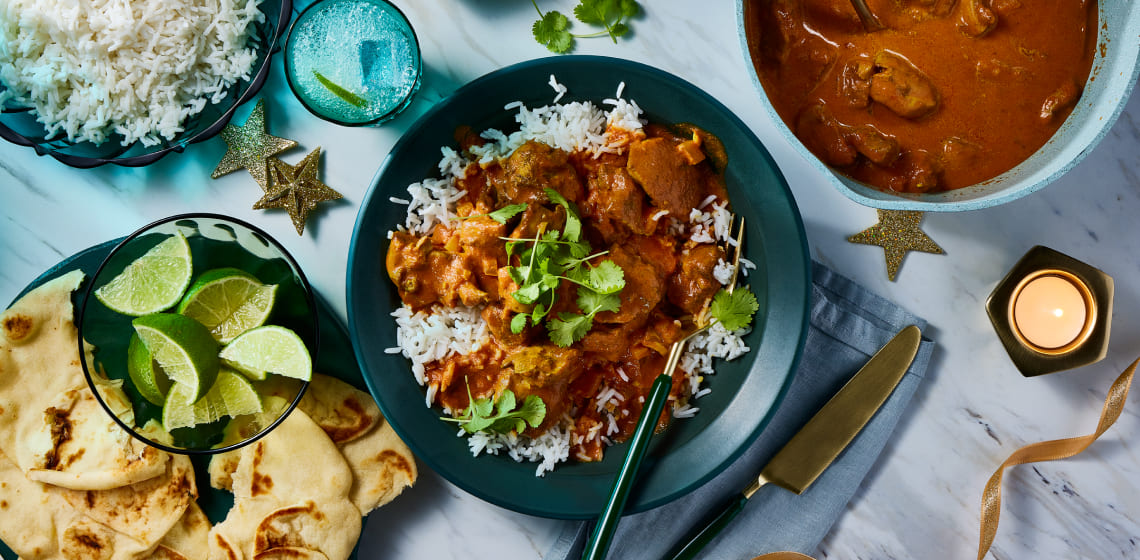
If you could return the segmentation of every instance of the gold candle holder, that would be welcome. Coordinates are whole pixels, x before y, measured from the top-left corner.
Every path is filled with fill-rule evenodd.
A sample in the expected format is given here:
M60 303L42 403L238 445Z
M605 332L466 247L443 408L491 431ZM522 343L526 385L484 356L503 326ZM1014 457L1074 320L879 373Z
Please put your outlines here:
M1027 377L1076 368L1097 362L1106 356L1109 337L1113 290L1113 279L1101 271L1067 255L1042 246L1036 246L1026 253L995 288L986 302L987 313L1000 340L1019 371Z

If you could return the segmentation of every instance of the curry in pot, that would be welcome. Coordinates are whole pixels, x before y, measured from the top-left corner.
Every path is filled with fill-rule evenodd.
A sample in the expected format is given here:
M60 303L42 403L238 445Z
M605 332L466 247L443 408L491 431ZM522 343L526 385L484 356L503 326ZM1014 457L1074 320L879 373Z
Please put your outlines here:
M886 30L867 32L849 0L746 0L744 18L751 57L767 96L782 119L810 151L833 168L854 179L888 191L919 193L956 189L989 180L1018 165L1048 141L1071 112L1089 78L1097 37L1097 4L1089 0L866 0Z

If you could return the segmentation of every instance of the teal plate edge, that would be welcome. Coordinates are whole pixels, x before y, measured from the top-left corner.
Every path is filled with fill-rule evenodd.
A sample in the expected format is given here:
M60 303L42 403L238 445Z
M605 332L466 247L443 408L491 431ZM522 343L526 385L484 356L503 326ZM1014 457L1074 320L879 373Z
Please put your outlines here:
M339 378L362 390L368 390L360 368L354 359L351 341L346 328L326 301L314 290L320 325L320 351L316 358L314 371ZM85 289L85 285L96 271L105 258L124 238L120 238L105 242L81 251L63 260L46 271L26 286L5 308L9 307L30 291L53 279L78 268L86 274L83 285L72 293L73 306L77 309ZM212 523L216 524L223 521L234 503L232 493L210 487L208 470L209 456L190 456L194 466L199 497L197 502ZM18 557L5 543L0 542L0 557L7 559ZM357 549L351 553L350 560L357 559Z
M388 201L391 196L403 196L407 185L436 175L441 146L454 146L452 135L456 126L516 130L512 115L502 106L519 99L532 108L550 103L555 95L548 82L551 75L570 89L561 102L612 98L620 82L626 83L624 96L637 102L652 122L691 122L719 136L729 152L728 183L734 209L748 218L746 256L756 262L761 282L751 282L763 306L754 331L745 339L752 350L745 359L720 363L710 385L714 392L696 403L706 410L655 436L624 513L643 511L670 502L708 481L734 461L762 431L785 394L799 360L808 327L811 263L802 221L787 183L763 144L740 119L719 102L689 82L658 69L632 61L598 56L561 56L523 62L490 73L463 86L424 114L397 142L379 168L362 202L350 244L346 287L349 330L368 387L393 427L424 463L458 487L490 503L522 513L550 518L579 519L593 518L601 511L626 446L613 446L602 463L563 463L543 477L536 477L534 463L517 463L504 455L472 457L463 439L457 438L452 425L437 420L438 410L425 407L422 388L413 380L407 359L383 351L395 343L395 323L388 314L400 304L384 269L388 231L402 222L403 208Z

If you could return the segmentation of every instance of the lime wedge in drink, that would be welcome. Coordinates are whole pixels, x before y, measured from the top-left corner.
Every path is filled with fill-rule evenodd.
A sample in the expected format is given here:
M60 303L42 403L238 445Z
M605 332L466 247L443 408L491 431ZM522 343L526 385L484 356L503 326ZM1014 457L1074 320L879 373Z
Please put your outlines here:
M139 337L137 333L132 333L127 352L127 366L129 377L140 394L148 401L157 405L162 406L171 383L170 379L153 358Z
M120 273L95 291L96 298L111 310L131 316L140 316L165 310L177 304L191 281L192 264L189 246L185 237L179 232L163 241L132 262Z
M216 381L207 393L201 398L195 401L190 399L190 392L185 386L176 384L170 390L162 410L162 424L167 431L214 422L226 416L233 417L262 412L262 401L248 379L223 367L218 373Z
M180 313L196 319L208 328L215 339L224 344L246 331L264 324L273 308L277 286L263 284L253 275L234 268L221 268L205 272L193 282L176 310Z
M134 329L153 358L176 386L182 385L189 403L199 400L215 382L219 368L218 345L206 327L190 317L169 313L157 313L136 318L132 322ZM166 402L171 397L168 391Z
M267 372L307 381L311 378L312 370L311 357L302 339L295 332L283 327L270 325L254 328L240 335L223 348L219 356L225 364L253 379L264 380Z

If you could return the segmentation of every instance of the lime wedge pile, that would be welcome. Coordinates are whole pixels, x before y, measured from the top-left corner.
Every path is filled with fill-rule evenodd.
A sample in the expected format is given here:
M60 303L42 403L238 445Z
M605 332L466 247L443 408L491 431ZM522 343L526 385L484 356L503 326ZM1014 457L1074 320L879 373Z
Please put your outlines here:
M269 373L308 381L312 374L311 356L301 337L285 327L266 324L274 307L277 285L264 285L253 275L233 267L208 270L193 280L191 251L185 237L178 233L166 239L127 266L121 273L96 291L96 297L111 310L133 316L134 333L127 347L128 376L143 399L162 407L162 426L166 431L264 412L263 401L251 380L264 380ZM175 312L162 312L173 307Z

